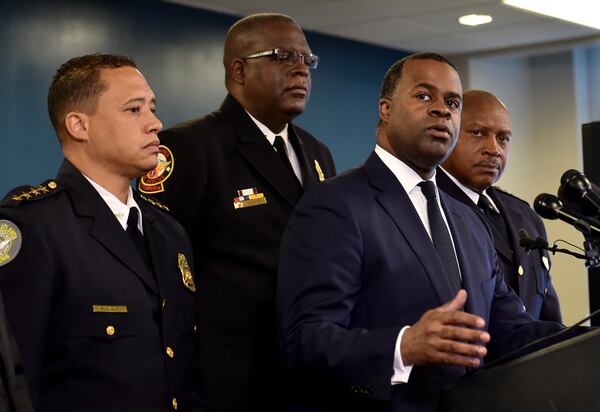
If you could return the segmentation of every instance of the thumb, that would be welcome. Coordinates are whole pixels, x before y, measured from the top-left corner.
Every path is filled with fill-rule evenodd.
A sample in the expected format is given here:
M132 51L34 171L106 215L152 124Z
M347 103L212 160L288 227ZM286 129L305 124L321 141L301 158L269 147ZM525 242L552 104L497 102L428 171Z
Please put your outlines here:
M439 310L444 312L455 311L461 310L464 306L467 298L467 294L466 290L462 289L457 292L454 298L450 301L439 307Z

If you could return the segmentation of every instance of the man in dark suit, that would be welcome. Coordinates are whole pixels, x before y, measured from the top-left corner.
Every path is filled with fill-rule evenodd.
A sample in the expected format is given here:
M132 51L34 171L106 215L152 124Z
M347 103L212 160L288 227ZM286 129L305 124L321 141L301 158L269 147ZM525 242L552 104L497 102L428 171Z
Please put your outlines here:
M132 60L122 56L89 55L68 60L57 72L50 87L48 99L49 113L63 150L65 159L56 177L36 186L24 186L11 191L0 205L0 228L5 240L0 269L0 279L7 315L23 357L24 370L35 410L132 411L203 410L201 396L201 375L194 360L197 345L195 312L196 292L191 245L184 228L159 208L165 208L154 201L148 202L132 193L130 181L156 167L159 141L156 135L162 126L155 114L154 94Z
M489 230L483 219L467 207L435 188L435 169L447 156L454 146L459 129L462 89L459 77L451 63L441 56L427 53L409 56L393 65L384 77L379 104L380 123L377 128L377 146L364 165L317 186L305 195L290 218L281 246L278 288L278 312L282 335L282 348L299 394L294 411L437 411L441 388L479 365L484 355L497 356L518 346L534 337L560 330L560 324L536 322L525 312L519 299L505 284L499 269ZM507 346L497 347L495 337L506 338Z
M156 197L170 208L191 235L199 274L199 303L202 362L209 404L217 411L259 411L281 409L284 383L282 376L276 335L275 292L279 245L288 217L305 190L335 174L334 162L327 148L307 132L290 122L303 111L311 88L310 70L316 68L318 57L312 54L301 28L288 16L277 14L259 14L240 19L228 32L224 48L225 83L229 93L219 110L160 133L163 166L141 179L138 189L149 196Z
M479 90L471 90L464 93L461 127L458 141L451 155L442 165L443 169L438 175L438 184L441 189L474 210L484 215L492 230L494 243L505 280L520 297L529 313L536 319L562 322L558 298L551 281L549 256L546 251L533 250L527 253L519 244L519 232L522 228L533 238L541 237L546 239L546 232L541 219L529 206L526 202L494 186L504 171L508 159L510 143L512 137L510 117L506 106L492 94Z

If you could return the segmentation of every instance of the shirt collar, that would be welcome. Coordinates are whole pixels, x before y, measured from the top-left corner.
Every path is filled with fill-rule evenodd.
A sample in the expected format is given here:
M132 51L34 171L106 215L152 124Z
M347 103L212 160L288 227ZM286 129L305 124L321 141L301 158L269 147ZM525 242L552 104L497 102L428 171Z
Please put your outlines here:
M375 152L396 177L403 187L406 193L410 194L421 181L425 180L405 163L378 145L376 145ZM433 176L428 180L436 183L435 174L435 170ZM437 183L436 185L436 191L437 189Z
M485 190L480 194L468 187L464 185L457 179L451 174L442 167L440 167L443 171L469 198L477 206L480 196L485 196L490 202L496 211L499 213L498 209L491 197L487 194Z
M127 201L124 205L118 198L101 186L99 185L88 177L83 175L99 194L115 216L125 231L127 227L127 220L129 216L129 212L131 207L138 209L138 228L143 235L142 213L133 196L133 189L129 186Z
M265 136L271 145L273 145L276 136L281 136L286 144L288 140L288 124L286 124L283 130L278 133L273 133L269 128L254 117L247 111L246 112L249 116L256 125Z

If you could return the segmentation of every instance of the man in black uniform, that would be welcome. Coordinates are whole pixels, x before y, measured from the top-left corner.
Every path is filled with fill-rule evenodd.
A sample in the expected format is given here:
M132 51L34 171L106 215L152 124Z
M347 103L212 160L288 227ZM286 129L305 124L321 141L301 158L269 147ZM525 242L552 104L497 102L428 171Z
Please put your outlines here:
M159 141L156 135L162 126L155 114L154 94L132 60L122 56L89 55L69 60L57 72L50 87L48 101L50 117L60 141L65 158L56 178L35 186L23 186L10 192L0 206L0 229L9 245L4 255L0 274L7 315L22 353L25 373L35 410L118 411L163 411L171 409L202 410L200 373L194 361L196 284L193 273L191 244L183 228L172 218L158 209L165 207L154 201L148 202L133 194L129 181L156 167Z
M507 282L521 298L527 310L535 319L562 322L558 298L550 278L550 260L546 251L533 250L528 253L519 245L519 232L522 228L532 237L546 238L546 231L540 218L529 206L526 202L494 186L504 170L508 158L511 135L511 127L509 113L503 103L490 93L479 90L472 90L464 93L464 98L459 139L451 155L443 164L443 170L448 173L439 173L438 181L439 187L461 202L484 214L492 229L495 246L501 268Z
M313 185L335 174L335 167L328 149L311 135L290 122L304 110L311 86L310 70L316 68L319 58L312 54L301 28L288 16L277 14L257 14L241 19L229 29L224 48L225 83L229 93L218 111L161 132L160 166L139 181L139 190L167 205L191 235L199 274L199 334L201 338L202 362L209 404L216 411L260 411L280 408L284 383L280 371L276 333L275 290L280 239L290 213L304 192Z

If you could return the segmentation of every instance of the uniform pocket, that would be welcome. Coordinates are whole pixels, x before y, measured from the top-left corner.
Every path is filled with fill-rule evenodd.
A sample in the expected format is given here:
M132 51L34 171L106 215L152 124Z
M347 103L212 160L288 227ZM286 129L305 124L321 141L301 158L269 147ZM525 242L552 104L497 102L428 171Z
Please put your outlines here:
M129 336L136 336L144 334L147 329L148 322L152 322L151 316L146 309L126 306L126 312L94 312L92 305L70 305L68 311L68 335L72 337L93 337L109 341L118 339Z

